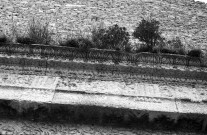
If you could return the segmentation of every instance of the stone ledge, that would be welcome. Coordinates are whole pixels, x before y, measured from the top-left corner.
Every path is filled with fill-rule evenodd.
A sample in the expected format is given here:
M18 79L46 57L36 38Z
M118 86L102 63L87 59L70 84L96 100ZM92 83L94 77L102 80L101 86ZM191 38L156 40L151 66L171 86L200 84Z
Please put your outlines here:
M76 105L100 106L104 107L121 108L137 110L154 111L162 112L177 113L207 114L207 110L203 109L207 107L207 103L186 102L176 99L161 98L151 97L141 97L139 96L135 97L115 95L102 94L90 93L68 92L62 91L44 90L34 89L30 89L14 87L2 87L1 85L0 90L0 98L6 100L12 100L32 102L43 103L55 104Z

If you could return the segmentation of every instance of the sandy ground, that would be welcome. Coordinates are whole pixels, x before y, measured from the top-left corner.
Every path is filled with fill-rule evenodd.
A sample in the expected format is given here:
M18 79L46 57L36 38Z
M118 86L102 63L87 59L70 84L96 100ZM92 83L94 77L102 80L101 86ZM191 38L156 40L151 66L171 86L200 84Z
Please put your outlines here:
M89 125L69 124L54 123L38 122L34 122L22 120L12 120L0 119L0 133L3 135L197 135L200 133L190 133L178 132L160 131L140 130L122 128L94 126Z

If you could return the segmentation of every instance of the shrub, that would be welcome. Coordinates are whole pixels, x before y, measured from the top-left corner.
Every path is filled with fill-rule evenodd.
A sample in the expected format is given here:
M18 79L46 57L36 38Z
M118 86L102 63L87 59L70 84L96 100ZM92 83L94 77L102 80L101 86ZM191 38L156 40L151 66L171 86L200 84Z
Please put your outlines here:
M152 49L160 50L164 48L165 46L166 48L166 44L165 39L166 38L162 37L158 39L156 43L156 47L155 47Z
M61 46L72 47L79 48L79 44L77 40L78 39L70 39L66 40L66 41L59 44Z
M90 39L84 38L79 38L77 39L79 46L79 48L85 50L87 50L94 47L93 43Z
M0 45L3 45L8 43L12 43L12 38L11 38L8 36L4 34L1 34L0 37Z
M164 48L165 49L161 49L160 52L162 53L175 54L176 54L176 51Z
M106 35L104 35L104 42L108 47L110 49L118 49L123 50L126 44L128 44L129 40L129 34L130 33L126 32L126 28L124 27L119 27L118 25L114 25L110 27L109 28L106 32Z
M178 49L182 49L184 45L182 43L179 37L176 37L176 38L169 41L168 42L169 45L173 47L173 49L176 49L174 50Z
M145 20L143 19L139 25L138 25L133 33L133 35L134 37L139 39L140 41L145 42L149 49L152 50L156 43L157 43L158 39L162 38L161 37L161 33L159 31L159 23L160 25L159 21L153 20L155 19L151 20Z
M177 54L184 55L186 54L184 50L185 49L181 49L177 51Z
M29 24L28 32L27 32L25 36L19 36L18 34L16 35L17 39L18 44L19 43L30 44L42 44L49 45L51 42L52 41L51 34L48 29L49 23L44 24L43 25L40 21L36 20L33 17L33 19Z
M184 45L182 43L179 37L175 37L177 38L167 41L167 43L169 46L167 47L171 48L171 49L174 53L175 54L185 55Z
M171 49L164 48L160 50L161 53L172 54L174 54L185 55L185 51L181 49L182 50L176 50L178 51ZM158 53L158 50L154 50L152 51L157 51L154 53Z
M103 40L105 32L106 34L106 29L102 28L97 28L99 29L93 29L92 32L92 41L95 45L95 48L102 49L106 49L106 45L105 47Z
M78 38L67 39L66 41L59 44L61 46L73 47L81 49L88 49L93 48L94 45L93 44L91 40L86 38L80 37Z
M187 55L191 57L201 57L202 53L202 51L198 49L193 49L195 50L191 50L190 53L189 51Z
M132 52L132 48L131 45L127 45L126 47L125 45L125 52L130 53Z
M29 27L28 36L34 41L38 44L46 44L46 45L50 44L51 40L52 40L51 35L51 33L50 33L48 28L49 24L50 23L43 24L45 25L41 24L41 22L40 21L36 21L33 19L30 24Z
M136 53L143 52L150 52L151 51L149 47L147 46L142 46L136 50Z
M32 38L26 37L17 37L16 40L17 43L26 44L35 44L36 42L31 39Z
M6 36L5 35L1 35L3 36L0 36L0 43L6 43L8 40Z
M129 41L129 33L127 32L125 27L119 27L117 24L112 26L107 29L103 29L94 30L92 33L92 38L93 42L97 45L96 48L103 49L121 50L125 50L125 48Z
M136 53L144 52L157 53L159 52L158 48L154 48L151 50L152 49L144 44L143 43L140 47L135 50Z

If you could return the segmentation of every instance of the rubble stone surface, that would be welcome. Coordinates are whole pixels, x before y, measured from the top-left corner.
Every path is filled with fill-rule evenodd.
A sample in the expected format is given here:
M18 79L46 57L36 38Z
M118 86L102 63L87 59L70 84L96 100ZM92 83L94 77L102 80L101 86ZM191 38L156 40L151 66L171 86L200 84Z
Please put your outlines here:
M67 0L62 1L52 0L48 1L38 0L28 1L30 0L1 0L0 11L0 20L1 28L6 34L11 33L12 29L15 28L19 29L20 33L24 33L26 27L29 20L33 17L38 18L43 21L46 21L50 23L50 28L55 38L57 39L63 35L63 37L72 33L86 33L90 32L93 27L101 24L108 26L116 23L127 28L130 33L133 31L142 18L153 18L159 20L161 23L161 31L163 32L163 36L167 38L167 39L171 39L177 36L180 37L182 42L186 45L186 49L189 49L194 46L198 48L206 49L207 37L207 5L203 3L192 0L89 0L78 0L80 1L72 0Z

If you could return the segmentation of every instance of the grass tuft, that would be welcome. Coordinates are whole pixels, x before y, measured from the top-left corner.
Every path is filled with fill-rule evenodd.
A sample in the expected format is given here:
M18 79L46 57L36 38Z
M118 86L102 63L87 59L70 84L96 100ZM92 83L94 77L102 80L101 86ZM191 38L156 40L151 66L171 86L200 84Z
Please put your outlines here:
M18 44L19 43L28 44L43 44L48 45L50 44L52 40L52 36L48 29L49 23L42 24L39 20L35 20L34 17L31 22L29 24L28 31L25 36L22 36L16 35Z

